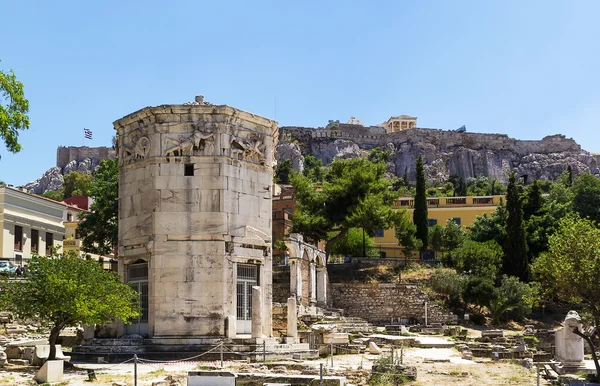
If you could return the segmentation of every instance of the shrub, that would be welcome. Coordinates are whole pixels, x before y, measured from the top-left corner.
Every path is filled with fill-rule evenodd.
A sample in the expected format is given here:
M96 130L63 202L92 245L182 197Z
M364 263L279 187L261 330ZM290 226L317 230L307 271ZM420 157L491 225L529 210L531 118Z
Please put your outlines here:
M493 281L491 279L474 276L469 278L465 285L462 296L465 303L477 305L481 311L482 306L488 306L495 295L495 289Z
M458 274L454 271L437 269L431 276L431 288L437 293L445 296L449 306L460 306L460 298L467 278L463 275Z

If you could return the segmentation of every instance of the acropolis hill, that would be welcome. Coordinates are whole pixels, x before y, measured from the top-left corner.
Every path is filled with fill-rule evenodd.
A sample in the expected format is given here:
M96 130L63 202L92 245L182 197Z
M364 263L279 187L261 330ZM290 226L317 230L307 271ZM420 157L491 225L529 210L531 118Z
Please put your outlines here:
M348 158L367 155L370 150L378 147L389 152L388 171L399 177L408 176L408 180L414 180L417 154L423 154L428 180L438 182L445 181L454 173L465 179L473 177L489 176L506 183L510 172L514 169L519 176L526 176L530 179L554 179L570 165L575 173L589 172L598 175L600 171L598 164L600 157L583 150L574 140L559 134L545 137L540 140L517 140L502 134L475 133L416 127L416 118L403 115L391 118L379 126L366 126L352 117L348 124L331 121L325 128L314 128L287 126L281 127L277 156L278 161L290 158L295 169L302 168L305 155L312 155L322 160L324 164L330 163L335 157Z

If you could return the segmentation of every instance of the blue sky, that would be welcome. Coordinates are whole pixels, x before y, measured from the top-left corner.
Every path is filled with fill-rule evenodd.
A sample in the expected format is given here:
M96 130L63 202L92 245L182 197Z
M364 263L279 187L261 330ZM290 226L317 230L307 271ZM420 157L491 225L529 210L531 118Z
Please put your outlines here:
M26 97L30 100L31 129L19 136L24 150L14 156L0 145L0 180L17 185L33 180L55 164L57 146L82 146L84 126L93 130L94 140L84 142L89 146L110 145L113 121L144 106L188 102L200 93L213 103L229 105L278 120L281 125L324 126L329 118L346 121L352 114L367 124L379 124L392 115L406 114L418 116L419 127L456 128L464 124L469 131L505 133L519 139L538 139L558 132L575 139L587 150L600 152L600 30L598 1L425 0L421 1L250 1L230 2L148 1L0 1L1 29L0 70L13 69L25 86Z

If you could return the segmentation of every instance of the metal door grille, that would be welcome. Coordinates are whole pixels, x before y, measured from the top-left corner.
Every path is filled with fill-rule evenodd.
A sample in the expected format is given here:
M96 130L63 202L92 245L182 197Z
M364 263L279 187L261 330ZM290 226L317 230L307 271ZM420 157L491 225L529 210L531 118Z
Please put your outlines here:
M252 287L257 285L257 267L254 265L243 265L239 264L237 268L237 273L236 296L237 294L236 316L237 320L244 320L248 321L252 319Z

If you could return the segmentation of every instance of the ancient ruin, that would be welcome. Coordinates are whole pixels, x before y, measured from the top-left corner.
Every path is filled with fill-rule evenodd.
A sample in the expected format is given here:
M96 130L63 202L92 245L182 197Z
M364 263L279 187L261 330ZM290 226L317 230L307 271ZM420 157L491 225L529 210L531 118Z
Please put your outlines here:
M274 121L227 106L215 106L203 103L147 107L117 120L114 124L119 140L119 200L119 271L125 281L140 291L144 313L133 325L120 325L116 335L137 334L152 337L155 342L163 338L216 338L244 336L258 338L272 336L271 315L271 194L273 151L278 138L277 125Z
M415 178L415 163L418 155L422 153L428 181L437 182L447 181L450 175L456 174L465 179L473 177L492 177L506 184L510 172L514 170L520 176L527 176L529 181L536 179L554 179L570 165L576 174L587 172L598 175L600 157L584 150L574 140L561 135L548 136L540 140L518 140L503 134L491 134L416 127L416 118L407 116L397 116L378 126L366 126L353 120L348 123L330 121L325 127L317 128L286 126L280 128L280 137L276 152L278 161L290 159L295 170L302 170L305 156L312 155L328 164L335 158L350 158L368 155L369 151L377 147L390 152L387 166L388 172L399 177L406 177L413 182Z

